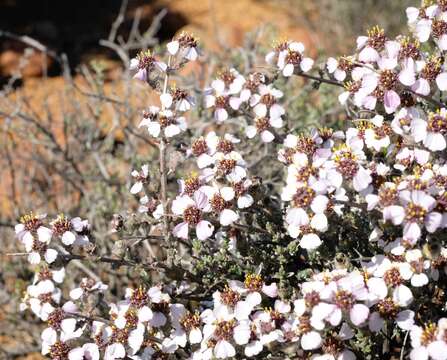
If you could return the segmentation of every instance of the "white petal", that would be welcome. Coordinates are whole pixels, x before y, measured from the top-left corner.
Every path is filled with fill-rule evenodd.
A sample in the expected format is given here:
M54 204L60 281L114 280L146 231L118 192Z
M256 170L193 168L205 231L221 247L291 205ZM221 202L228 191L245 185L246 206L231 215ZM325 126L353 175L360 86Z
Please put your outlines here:
M290 63L288 63L283 69L282 73L285 77L289 77L293 74L294 70L294 65Z
M190 331L189 338L189 342L192 344L197 344L201 342L202 340L202 331L201 333L200 329L194 328Z
M393 301L394 301L399 305L403 307L407 306L413 301L413 297L412 293L410 289L404 285L400 285L394 289L393 294Z
M177 135L181 132L180 127L174 124L170 124L172 125L167 126L164 131L165 135L169 138Z
M37 229L37 233L39 241L49 244L48 243L51 241L52 233L51 229L48 228L43 226L41 226Z
M214 227L210 222L203 220L197 224L196 231L197 238L200 240L204 240L212 236L214 229Z
M367 46L359 53L359 61L364 62L375 62L380 58L379 54L376 50L371 47Z
M40 260L41 262L41 257L39 253L35 252L30 252L27 258L29 263L34 265L39 264Z
M104 358L106 360L107 360L123 358L126 356L126 352L124 346L120 343L114 343L106 347Z
M174 235L174 236L185 239L188 239L188 224L185 222L179 223L181 224L176 225L172 231Z
M55 261L58 255L58 252L56 250L52 249L47 249L44 256L47 263L51 264L52 263Z
M61 240L63 244L68 245L70 245L74 243L76 239L76 237L74 233L70 231L66 231L62 236Z
M301 340L301 345L302 349L307 351L316 349L320 347L322 342L322 339L319 333L315 331L311 331L302 335Z
M426 285L428 282L429 281L427 275L423 273L419 274L414 274L411 279L411 285L415 287L420 287Z
M243 322L239 322L241 323L235 327L233 331L234 331L234 338L235 342L239 345L244 345L248 343L250 339L251 335L251 331L250 324L247 320Z
M243 320L248 319L253 309L253 306L251 305L246 301L238 301L236 305L234 311L235 318L239 320Z
M326 196L322 195L319 195L315 197L311 204L311 208L313 212L318 213L322 213L327 210L326 209L329 202L329 200Z
M429 39L431 31L431 20L427 19L422 19L417 23L416 28L416 35L417 37L420 42L425 42Z
M229 101L230 107L235 110L238 110L242 102L240 98L236 97L231 97Z
M315 234L312 233L308 234L304 234L300 242L300 246L305 249L308 250L312 250L320 246L322 242L320 238Z
M231 187L224 187L222 188L221 188L220 192L224 200L229 201L233 200L235 195L234 189Z
M214 349L215 356L219 359L230 358L235 356L236 355L235 348L230 343L225 340L221 340L219 341L218 341Z
M444 91L447 90L447 73L444 72L444 73L439 74L436 78L436 83L440 91Z
M264 284L262 288L262 292L268 296L274 298L278 296L278 291L277 284L275 283L271 283L273 284L267 285Z
M200 169L202 169L214 163L214 158L211 156L207 154L201 154L197 159L197 164Z
M43 342L48 344L53 345L57 340L57 333L53 328L49 327L42 331L41 338Z
M322 213L318 214L316 214L312 217L311 222L310 224L312 228L318 231L325 232L328 228L328 224L327 217Z
M140 328L135 329L130 332L128 339L128 343L132 350L133 354L135 354L140 348L144 340L144 326L142 329Z
M350 318L353 324L357 326L359 326L364 323L367 319L369 314L369 309L366 305L360 304L355 304L350 311Z
M371 183L372 179L370 173L362 167L360 167L353 179L353 186L356 191L361 191L367 188L370 183Z
M414 312L410 310L405 310L398 313L396 320L397 325L402 329L405 330L411 330L411 329L414 324Z
M160 98L161 103L164 108L170 108L172 104L173 100L172 95L168 93L165 93L161 95Z
M211 86L216 92L219 95L223 93L225 89L225 84L222 80L218 79L212 81Z
M269 143L273 141L275 137L270 131L269 131L266 130L261 133L261 138L265 143Z
M247 303L248 303L253 307L254 307L260 304L262 300L260 293L256 292L252 292L248 294L246 298Z
M308 72L312 67L314 63L313 59L309 58L303 58L303 59L300 64L301 70L304 72Z
M68 359L71 360L83 360L84 358L84 349L79 347L78 347L71 350L70 351L68 355Z
M277 116L272 115L272 108L270 111L272 117L270 118L269 122L272 127L276 128L280 128L282 127L284 122L283 121L279 114L274 114Z
M217 108L215 111L214 116L215 120L219 122L222 122L228 119L228 113L225 109L221 108Z
M226 226L230 225L231 224L239 219L239 215L235 212L232 210L228 209L224 209L221 213L219 217L221 225Z
M287 212L286 219L287 223L290 224L299 226L303 225L307 225L309 222L309 218L305 210L300 208L292 208Z
M138 318L140 322L145 322L151 320L153 316L153 313L151 309L147 306L143 306L138 312Z
M241 196L240 196L237 201L238 208L242 209L245 208L249 207L253 204L254 200L252 196L248 194L246 194Z
M385 323L384 319L382 318L378 312L373 312L369 318L369 324L368 322L369 328L372 332L376 332L380 331L383 327Z
M257 134L257 130L255 126L248 126L245 130L245 132L246 136L250 139L254 138Z
M179 42L177 41L172 41L167 44L167 48L168 52L172 55L176 55L177 51L178 53L179 46Z
M157 122L151 121L150 123L149 121L147 128L150 135L154 137L158 137L160 133L161 128L159 123Z

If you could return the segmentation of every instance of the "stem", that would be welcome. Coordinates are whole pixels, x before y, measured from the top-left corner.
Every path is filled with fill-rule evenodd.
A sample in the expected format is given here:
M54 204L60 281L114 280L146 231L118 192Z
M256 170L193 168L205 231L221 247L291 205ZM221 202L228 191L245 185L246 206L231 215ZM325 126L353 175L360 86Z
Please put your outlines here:
M407 331L405 335L401 350L400 356L400 360L403 360L404 358L406 344L408 339L409 331Z
M166 212L168 207L167 188L167 177L166 158L166 154L167 142L163 133L161 136L161 140L159 144L159 161L160 175L161 195L163 207L163 212ZM163 234L166 242L168 246L168 261L172 260L172 250L173 244L171 244L170 233L169 225L170 225L168 217L164 216L163 219ZM171 56L169 56L168 59L162 94L166 94L168 85L170 65L171 65ZM165 110L165 106L162 103L162 111Z
M95 321L102 322L102 323L110 325L113 324L113 321L101 317L95 316L90 316L84 315L80 313L76 312L65 312L69 315L82 319L90 321ZM153 336L148 336L148 339L157 343L161 343L161 340Z
M128 260L111 258L109 257L96 257L94 256L90 257L82 255L66 254L58 254L64 261L68 262L72 260L91 260L96 262L100 262L107 263L117 266L125 266L134 267L139 266L147 270L155 271L161 271L160 267L163 268L163 264L156 262L150 264L140 263Z
M410 88L406 87L406 90L411 93L420 98L426 100L424 101L428 102L437 107L440 108L444 107L444 104L441 102L431 97L419 94L415 92Z
M344 87L343 83L335 80L327 79L317 76L306 74L301 72L294 75L309 79L314 80L321 83L324 83L340 87ZM405 90L433 105L439 108L445 107L443 103L429 96L422 95L417 93L407 86L404 86ZM354 62L357 66L365 67L376 72L378 71L372 67L362 63Z
M324 83L340 87L344 87L343 83L340 82L335 80L327 79L320 77L307 74L301 72L294 74L294 75L309 79L314 80L321 83Z
M440 108L444 107L443 103L429 96L419 94L414 91L408 86L404 86L403 84L401 85L405 87L406 92L407 91L420 98L425 100L425 101L430 103ZM353 63L361 67L365 67L377 73L381 73L379 71L372 66L359 62L355 62Z
M230 226L243 230L250 231L254 231L260 233L266 234L270 234L267 230L257 227L253 225L245 225L237 223L234 223Z

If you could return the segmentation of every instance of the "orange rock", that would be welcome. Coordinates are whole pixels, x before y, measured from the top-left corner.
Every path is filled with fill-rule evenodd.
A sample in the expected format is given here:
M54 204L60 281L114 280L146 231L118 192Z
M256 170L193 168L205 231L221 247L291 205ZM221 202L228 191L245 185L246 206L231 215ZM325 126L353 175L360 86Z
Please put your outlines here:
M252 32L263 25L270 24L277 28L279 37L292 39L303 42L308 49L315 49L314 44L317 38L309 29L297 22L295 17L290 16L290 8L280 2L248 0L211 0L207 1L187 0L160 0L159 3L167 7L169 11L181 13L189 24L183 28L194 33L199 38L206 48L219 49L218 41L224 42L227 46L232 47L242 45L244 38L248 32Z
M22 52L14 50L6 50L0 54L0 76L7 77L14 75L20 70L23 78L40 77L44 75L52 64L53 60L48 56L38 51L26 52Z

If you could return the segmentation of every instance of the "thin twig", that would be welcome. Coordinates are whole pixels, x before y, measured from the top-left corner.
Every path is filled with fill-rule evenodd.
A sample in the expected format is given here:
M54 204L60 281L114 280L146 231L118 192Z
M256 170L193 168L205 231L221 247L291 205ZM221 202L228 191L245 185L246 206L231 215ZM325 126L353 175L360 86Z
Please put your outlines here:
M159 160L160 176L161 196L163 207L163 211L166 212L168 207L167 188L167 173L166 154L166 150L167 144L166 139L164 135L162 135L159 145ZM169 218L165 216L163 218L163 233L166 242L171 249L170 239ZM163 94L167 93L168 82L169 78L169 70L171 62L171 56L169 56L167 64L167 68L164 81L163 90ZM168 251L168 259L171 260L171 251ZM164 105L162 105L162 110L164 110Z
M409 331L406 331L406 332L403 342L400 355L400 360L403 360L404 359L405 349L409 334Z
M324 83L340 87L344 87L343 83L340 82L335 80L328 79L322 78L324 77L319 77L303 73L304 72L300 72L295 74L294 75L305 78L317 81L317 82Z
M109 34L108 41L112 42L115 41L118 29L124 21L125 19L125 15L128 3L128 0L123 0L120 7L119 13L117 17L113 23Z

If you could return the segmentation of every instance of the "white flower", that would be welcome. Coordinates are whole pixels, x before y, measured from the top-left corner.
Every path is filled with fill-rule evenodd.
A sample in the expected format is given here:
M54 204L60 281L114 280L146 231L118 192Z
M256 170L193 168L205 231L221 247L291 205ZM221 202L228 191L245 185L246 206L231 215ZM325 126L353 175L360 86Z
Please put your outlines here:
M203 186L200 190L206 195L209 200L212 211L216 213L219 217L219 220L222 226L227 226L231 224L239 219L239 215L235 211L231 209L231 203L235 196L233 189L229 187L225 187L221 189L211 186Z
M224 176L231 182L235 183L239 182L244 179L247 175L246 168L246 164L240 153L234 151L229 152L231 153L226 154L219 152L215 154L216 165L214 169L215 174L219 176Z
M283 76L289 77L293 74L296 68L301 72L308 72L312 67L314 62L311 58L305 57L303 55L305 48L303 44L299 42L286 42L278 46L278 49L274 55L277 57L277 62L276 64L282 72ZM268 61L272 55L268 55Z
M414 325L411 329L410 333L411 345L413 349L410 354L410 359L412 360L427 359L431 358L435 360L441 360L447 358L447 345L443 339L438 334L438 327L434 324L427 324L426 326L422 327Z
M425 147L432 151L442 151L447 147L447 143L445 137L447 130L447 109L443 108L436 113L430 113L428 119L426 123L424 122L421 128L421 137L423 137L423 143Z
M80 287L71 290L69 295L72 300L78 300L83 296L86 294L96 292L103 292L108 289L108 286L99 281L97 282L91 279L87 278L83 278L80 283Z
M124 347L121 343L112 343L106 347L104 355L104 360L112 360L124 358L126 355L126 351Z
M412 249L414 250L409 250L405 253L405 257L406 263L403 263L400 270L403 277L407 280L411 280L411 285L415 287L420 287L425 285L429 282L428 276L423 272L430 267L430 263L428 260L424 260L422 253L419 249Z
M203 328L203 344L208 343L208 340L212 339L216 340L213 352L215 357L221 359L233 357L237 354L234 345L228 341L226 336L221 338L221 337L216 338L214 337L220 333L219 328L225 328L227 333L231 331L230 335L235 338L234 329L234 320L233 315L229 313L225 307L220 307L213 310L208 309L202 312L201 317L205 324Z
M34 239L33 232L37 233L38 239L42 242L47 244L50 242L52 234L51 230L43 225L43 221L42 220L46 218L46 214L40 215L35 215L31 213L31 214L23 216L20 224L15 225L15 232L18 239L24 243L29 243Z
M220 123L228 119L229 115L227 110L238 110L242 102L239 96L233 96L240 92L245 82L245 78L234 69L222 73L219 78L212 81L211 88L205 89L205 108L214 108L214 117L217 122Z
M283 96L283 93L279 90L275 88L271 85L259 85L259 94L255 94L251 96L250 102L250 106L253 107L253 110L257 118L264 118L268 117L270 119L269 121L281 118L285 114L285 110L283 106L277 103L279 99ZM275 126L271 126L275 127L280 124L282 128L282 122L274 122Z
M399 193L399 196L402 206L390 206L384 209L383 216L385 220L391 220L395 226L403 223L404 227L403 232L404 238L413 242L417 241L421 235L421 224L425 224L427 231L432 232L436 231L442 222L442 214L435 212L431 212L435 206L436 200L431 196L420 190L404 190Z
M149 175L149 168L148 164L144 164L141 168L141 171L133 170L131 174L135 179L136 181L132 186L130 190L131 194L136 194L143 190L143 185L147 182Z
M57 304L60 302L61 296L61 290L55 287L54 283L50 280L44 280L34 285L30 285L27 289L27 293L30 297L28 301L31 311L37 316L45 322L48 318L49 314L50 314L54 311L54 307L50 304L53 302Z
M175 329L175 330L171 336L178 346L184 347L188 341L192 344L199 344L202 340L202 332L200 326L200 316L197 314L193 314L185 309L184 305L180 304L172 304L170 308L171 320Z
M81 246L89 243L89 239L86 233L90 231L89 225L87 220L82 220L81 218L77 217L70 220L63 214L57 217L56 219L51 222L52 230L53 235L60 237L61 241L64 245L77 245Z
M70 360L85 360L83 359L92 360L98 360L100 359L100 355L98 346L94 343L86 343L79 347L75 348L69 351L68 358Z
M255 137L259 133L261 137L262 141L268 143L273 141L275 137L274 132L270 131L269 128L281 128L283 125L283 121L280 117L272 119L273 118L255 118L255 126L248 126L245 131L246 135L250 139Z
M190 61L195 61L198 56L198 46L197 41L192 35L185 32L182 32L177 38L177 39L172 41L167 44L167 49L169 53L174 56L178 54L180 57Z
M133 78L143 81L147 81L149 73L153 72L157 72L164 73L167 69L167 65L162 62L158 61L148 49L147 51L143 52L143 51L134 58L130 60L129 69L133 75Z
M174 227L173 234L178 237L188 239L189 229L190 226L195 227L197 238L200 240L204 240L210 237L214 231L214 226L208 221L202 219L203 213L211 211L210 206L207 196L203 193L199 191L196 191L192 198L187 195L178 196L172 203L172 210L174 214L183 216L183 221Z
M328 73L333 75L335 79L341 82L345 80L348 74L346 73L349 72L353 67L352 60L348 57L342 57L338 60L332 57L329 57L326 63L326 67L328 71Z
M169 109L163 110L159 110L159 108L154 106L149 107L149 112L145 112L143 120L140 122L139 127L145 126L148 130L149 134L154 137L159 137L162 131L167 138L173 137L186 130L187 127L185 118L181 116L177 117L175 113Z
M137 210L141 213L148 213L156 219L160 219L163 215L164 213L163 208L163 204L161 204L158 200L154 199L149 199L149 197L145 195L141 198L140 199L140 204L141 204Z

